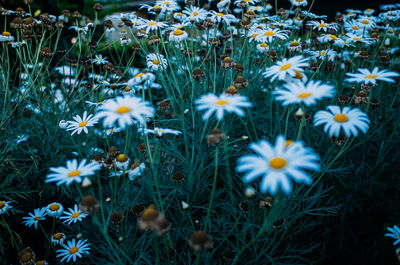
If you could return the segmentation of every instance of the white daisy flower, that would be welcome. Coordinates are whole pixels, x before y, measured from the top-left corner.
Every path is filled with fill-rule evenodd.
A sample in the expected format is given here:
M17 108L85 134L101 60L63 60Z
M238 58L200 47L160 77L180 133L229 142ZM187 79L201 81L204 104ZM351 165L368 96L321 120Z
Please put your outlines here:
M57 182L57 186L64 184L69 185L74 182L80 183L82 181L82 177L93 175L95 174L95 171L101 169L101 164L94 161L86 165L86 159L83 159L79 165L76 159L71 161L67 161L66 167L51 167L49 171L55 172L48 175L45 181L46 183L53 182Z
M219 121L223 119L225 112L234 113L241 117L245 115L244 111L240 108L249 107L253 105L249 102L247 97L239 95L232 95L222 94L218 96L211 93L209 93L196 100L195 102L197 105L197 109L201 111L206 110L206 111L203 115L203 119L206 120L216 111L216 117Z
M396 81L390 77L396 77L400 75L400 74L399 74L395 72L390 72L386 70L381 70L380 72L378 67L376 67L371 71L365 68L360 68L357 70L361 73L346 73L346 75L350 77L344 80L350 82L354 82L367 84L371 83L371 84L375 85L378 80L393 83Z
M46 211L48 216L58 218L63 214L64 210L63 206L59 203L55 202L53 203L52 203L47 206L46 207Z
M273 92L275 93L277 101L283 101L282 105L297 104L303 103L307 106L314 105L318 102L316 101L324 98L330 98L334 96L335 90L333 86L325 84L323 84L319 81L311 81L306 85L302 82L298 81L285 84L283 88L279 88Z
M267 53L265 52L269 51L269 45L268 47L267 43L263 42L264 43L258 43L256 47L256 48L259 53Z
M75 74L75 69L69 66L65 65L64 66L60 66L53 69L61 75L66 76L74 76Z
M308 3L307 0L290 0L292 5L295 6L307 6Z
M98 65L101 65L106 64L109 62L105 59L107 59L107 57L102 58L104 57L100 54L101 55L95 55L95 59L92 59L92 63L94 63Z
M33 224L36 230L37 228L38 222L46 219L47 218L43 217L47 215L45 206L44 208L40 208L34 209L34 213L29 213L29 216L27 217L23 217L24 221L22 223L29 227L31 227Z
M80 258L85 254L89 254L89 249L90 251L89 245L91 244L87 243L87 239L79 239L77 242L75 239L71 239L73 240L67 242L66 244L62 244L62 249L60 249L56 250L57 256L57 258L61 258L61 263L65 260L68 262L72 260L72 261L76 262L78 256Z
M65 234L63 233L58 232L53 235L52 234L51 241L54 246L58 245L62 245L64 241L66 238Z
M133 163L131 167L128 171L128 176L131 181L135 180L135 179L143 174L146 167L144 163L143 162L139 164L135 162L136 163Z
M255 38L256 41L261 42L272 42L273 39L278 38L282 40L288 38L287 31L288 30L281 30L276 28L274 29L268 28L266 29L258 29L256 33L258 34Z
M207 18L208 14L208 11L202 8L200 8L195 6L191 6L189 7L185 7L185 9L181 12L187 16L187 20L190 20L188 21L199 23L203 21Z
M296 71L300 72L301 74L304 70L303 67L307 67L309 66L308 59L303 57L304 56L298 55L300 56L296 56L289 59L284 58L283 60L278 62L274 65L266 69L267 70L263 73L264 77L264 78L271 77L271 81L273 81L277 78L279 78L279 80L284 80L288 76L296 76Z
M144 24L138 25L138 29L145 29L146 34L147 34L151 31L156 31L159 29L165 28L169 25L163 22L152 20L143 19L142 22Z
M327 107L328 112L322 110L317 112L314 116L314 126L324 125L324 131L330 135L328 136L333 136L338 137L342 130L346 136L350 137L351 135L356 136L358 135L358 129L364 133L368 130L370 121L367 115L359 109L357 108L344 107L342 111L339 106L334 106L332 105Z
M219 13L215 11L211 10L212 11L209 11L210 18L213 23L218 23L223 22L227 25L229 25L232 23L237 23L238 21L238 20L234 15L228 14Z
M158 54L153 53L146 55L146 60L148 68L153 71L164 70L166 69L168 64L167 61L162 54Z
M103 125L105 127L111 127L114 123L118 123L119 127L123 129L137 122L143 125L146 121L146 118L153 117L155 112L154 108L153 108L149 102L142 99L138 97L126 94L122 97L118 97L106 101L101 105L99 106L98 111L96 115L97 118L104 118Z
M87 127L91 127L98 122L96 118L96 117L93 116L93 114L87 115L87 111L85 111L82 117L82 118L78 115L72 118L76 121L67 121L68 123L68 127L65 129L68 131L72 131L71 135L74 135L75 133L80 134L83 130L87 135L88 131Z
M87 217L87 214L83 212L79 209L77 205L74 205L74 208L69 208L68 211L65 211L63 216L60 217L60 220L64 220L63 222L68 224L69 225L72 223L77 223L78 221L82 221L82 219Z
M0 201L0 215L7 213L12 207L13 209L13 206L11 206L9 201Z
M327 31L328 29L332 29L336 30L338 28L336 24L334 23L327 23L322 20L320 22L316 21L310 21L306 24L313 28L313 30L318 29L320 31L328 32Z
M14 41L14 37L8 32L3 32L0 36L0 42L12 42Z
M304 183L308 185L312 183L312 178L303 170L312 170L317 171L321 168L318 162L319 156L313 152L311 148L304 147L302 142L287 141L284 136L278 136L273 147L269 142L262 140L256 143L252 143L249 147L257 154L253 155L246 155L239 158L236 171L241 172L248 172L243 176L243 181L247 183L252 181L261 175L263 177L260 188L263 193L267 192L274 196L278 191L280 187L284 193L289 194L292 190L291 177L295 182Z
M170 41L179 42L186 40L188 37L188 33L181 29L176 29L172 31L171 31L169 35L169 39Z
M143 131L146 134L153 134L159 137L161 137L165 134L167 134L180 135L182 132L178 130L169 129L165 129L156 127L153 129L144 129L139 131Z

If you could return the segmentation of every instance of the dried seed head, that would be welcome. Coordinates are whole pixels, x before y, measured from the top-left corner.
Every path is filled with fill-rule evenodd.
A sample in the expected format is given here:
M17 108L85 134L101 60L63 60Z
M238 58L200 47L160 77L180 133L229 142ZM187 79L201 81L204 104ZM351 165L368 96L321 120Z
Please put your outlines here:
M234 62L230 57L225 57L221 63L221 67L225 69L229 69L233 67L235 63Z
M135 214L136 216L140 216L145 209L145 205L143 204L134 204L133 206L132 204L131 211L131 212Z
M172 180L177 183L183 183L185 180L185 175L181 172L175 172L172 177Z
M117 157L120 153L120 151L116 148L118 147L112 146L111 146L107 154L108 157L113 159Z
M206 232L202 231L197 231L190 236L189 240L189 244L194 250L198 252L204 249L209 249L213 248L213 241L212 239Z
M246 214L247 212L248 214L249 208L249 204L247 200L245 200L241 202L240 201L239 208L242 212Z
M272 201L273 201L272 197L268 196L266 197L262 200L260 201L259 206L261 208L272 208Z
M249 19L253 19L257 17L256 13L252 10L250 9L243 15Z
M236 88L235 86L231 86L229 87L223 92L230 95L234 95L239 94L239 93Z
M234 71L237 73L241 73L244 72L244 66L242 64L236 63L235 63L234 67Z
M202 69L201 68L197 68L193 70L192 74L192 78L198 81L203 79L204 77L204 73Z
M273 228L278 229L284 226L286 222L285 218L281 218L281 219L276 220L272 225Z
M123 221L124 220L124 216L121 212L117 211L114 211L110 216L110 220L111 224L115 226L119 226Z
M23 265L33 265L36 261L36 256L34 251L29 247L22 249L19 253L20 264Z
M72 17L76 19L80 19L81 18L81 14L77 11L75 11L72 13Z
M100 204L98 200L94 197L91 195L87 195L89 196L85 196L79 203L79 209L86 213L90 214L98 210L100 206Z
M241 76L239 76L234 80L233 84L236 88L241 89L247 88L248 84L248 80Z
M93 9L97 12L103 11L102 10L102 5L99 3L95 3L93 7Z
M222 130L221 130L218 128L214 128L207 136L207 142L208 144L215 145L219 143L225 139L226 137Z
M23 22L21 18L17 17L13 19L10 23L10 27L16 29L22 29L23 27Z
M40 51L40 56L47 58L51 58L53 55L52 50L48 47L43 47Z
M342 95L337 98L339 102L339 103L343 105L348 103L349 102L351 98L349 96L345 95Z
M104 26L105 27L109 29L113 28L113 24L111 20L105 20L103 24Z

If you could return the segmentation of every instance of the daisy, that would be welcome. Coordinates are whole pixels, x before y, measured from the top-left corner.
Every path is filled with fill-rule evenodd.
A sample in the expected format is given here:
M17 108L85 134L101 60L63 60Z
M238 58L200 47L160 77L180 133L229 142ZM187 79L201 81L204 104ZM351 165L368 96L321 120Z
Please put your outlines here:
M115 128L105 130L106 135L111 135L115 133L121 132L122 130L123 129L117 127Z
M13 208L10 204L10 202L8 201L0 201L0 215L7 213L11 208Z
M118 97L106 101L101 105L99 106L98 111L96 115L97 118L104 118L103 125L105 127L111 127L114 123L118 123L119 127L123 129L127 126L129 126L137 122L143 125L146 121L146 118L153 117L155 111L149 102L145 101L138 97L125 94L123 97Z
M77 223L78 221L82 221L82 219L87 217L87 214L83 212L80 209L79 210L77 205L74 205L74 208L69 208L68 211L65 211L63 216L60 217L60 220L64 220L63 222L68 224L69 225L72 223Z
M14 41L14 37L8 32L3 32L0 36L0 42L12 42Z
M158 54L153 53L146 55L146 60L148 68L153 71L163 70L166 69L168 64L167 61L162 54Z
M61 66L54 68L55 71L61 75L66 76L74 76L75 74L75 69L69 66L64 65L66 66Z
M80 183L82 181L82 177L93 175L95 174L95 171L101 169L101 164L94 161L86 165L86 159L83 159L79 165L76 159L71 161L67 161L66 167L51 167L49 170L55 172L47 175L46 183L53 182L57 182L57 186L64 184L69 185L74 182Z
M80 134L83 130L87 135L88 131L87 127L92 127L95 123L96 125L97 121L96 117L93 116L93 114L87 115L87 111L85 111L82 117L82 118L78 115L72 118L76 121L68 121L68 126L66 130L69 131L73 130L72 131L71 135L74 135L75 133Z
M46 219L47 218L43 217L47 215L45 206L44 208L40 208L34 209L34 213L29 213L29 216L27 217L23 217L24 221L22 223L29 227L31 227L33 224L36 230L37 228L38 222Z
M332 29L336 30L337 29L337 25L335 24L329 24L321 20L320 22L316 21L310 21L306 24L313 28L313 30L318 29L320 31L328 32L327 31L328 29Z
M19 143L27 141L29 138L29 136L25 135L18 135L16 141L17 144L19 144Z
M277 62L277 64L266 69L267 70L263 73L264 77L264 78L271 77L271 81L273 81L277 78L279 78L279 80L283 80L288 76L296 76L296 71L297 71L301 73L304 71L303 67L307 67L309 66L308 59L303 57L304 56L298 55L300 56L296 56L289 59L284 58L282 61Z
M358 18L358 21L361 23L359 24L364 31L364 29L366 30L370 29L376 26L375 22L375 18L374 17L366 16L362 16Z
M307 6L308 3L307 0L290 0L292 5L295 6Z
M105 59L107 59L107 57L102 58L104 57L100 54L101 55L95 55L95 59L92 59L92 63L97 63L95 64L100 65L106 64L109 62Z
M242 3L246 3L248 5L254 5L259 2L261 1L258 0L236 0L234 3L235 6L239 6Z
M293 82L285 84L284 88L280 88L274 91L277 101L283 101L282 105L297 104L303 103L307 106L314 105L318 102L316 101L324 98L330 98L334 96L335 90L333 86L325 84L323 84L319 81L311 81L306 85L302 82Z
M168 26L166 23L158 21L143 19L143 24L139 25L138 28L139 29L145 29L146 34L147 34L151 31L156 31L159 29L160 29L164 28Z
M361 29L361 27L360 22L354 19L350 20L345 21L344 26L344 30L345 28L346 32L352 33L356 33L356 34L360 33Z
M186 40L188 37L188 33L181 29L176 29L172 31L171 31L169 35L169 39L170 41L179 42Z
M231 113L235 113L242 118L244 115L244 111L240 108L247 107L251 107L252 105L245 96L237 95L230 95L222 94L218 96L213 94L209 93L196 100L195 102L197 105L197 109L201 111L206 109L206 111L203 115L203 119L206 120L216 111L216 117L218 121L222 120L225 112Z
M228 11L229 7L231 3L231 0L219 0L218 5L217 3L217 7L219 11L220 12L224 12Z
M61 258L62 263L65 259L68 263L71 259L75 262L78 256L80 258L85 254L89 254L89 249L90 251L89 245L91 244L87 243L87 239L79 239L77 242L75 239L71 239L73 240L67 242L66 244L62 244L62 249L56 250L57 254L57 258Z
M218 23L223 22L227 25L229 25L232 23L237 23L238 21L238 19L233 15L229 14L217 13L216 11L210 10L209 13L211 20L214 23Z
M52 235L51 240L52 244L55 245L62 245L66 237L64 233L54 233L56 234Z
M256 47L257 51L260 53L266 53L269 49L269 45L268 47L267 43L258 43Z
M128 170L128 174L129 180L133 181L134 180L139 176L141 176L143 174L146 167L144 163L143 162L139 164L136 162L132 164L130 169Z
M368 38L363 37L360 32L356 34L352 33L347 33L346 36L346 40L347 42L356 43L360 42L368 45L372 43L372 40Z
M202 8L200 8L195 6L191 6L189 7L185 7L185 9L181 12L187 16L187 18L186 19L192 22L200 23L206 19L208 15L208 11Z
M288 38L287 32L286 30L282 30L276 29L266 28L268 29L258 29L256 33L257 33L257 36L255 38L256 41L261 42L271 42L274 38L278 38L282 40Z
M243 181L247 183L252 181L261 175L263 177L260 188L263 193L269 192L272 196L277 193L280 187L284 193L289 194L292 190L291 177L295 182L304 183L308 185L312 183L312 178L303 170L312 170L317 171L321 168L318 162L319 156L314 153L312 149L304 147L302 142L297 142L287 141L284 136L278 136L273 147L269 142L262 140L256 143L252 143L249 147L257 154L253 155L246 155L239 158L236 172L248 172L243 176Z
M367 115L359 109L357 108L344 107L342 111L339 106L330 105L326 109L330 111L318 111L314 116L314 126L324 125L324 131L330 135L328 136L333 136L338 137L342 130L346 136L350 137L351 135L356 136L358 135L358 129L364 133L368 130L370 121Z
M367 84L371 83L372 85L376 85L377 80L393 83L396 81L390 77L395 77L399 76L399 74L395 72L390 72L386 70L381 70L380 72L378 67L376 67L371 71L365 68L360 68L357 70L361 73L347 73L345 74L351 78L344 79L346 80L344 81L350 82L354 82Z
M391 228L389 227L387 228L390 233L386 233L385 236L390 237L396 240L394 241L393 245L396 245L400 243L400 228L396 225L395 225Z
M178 3L174 0L167 0L169 1L163 0L158 0L156 3L157 7L158 5L160 9L161 8L162 11L160 12L169 12L176 11L180 9L181 9Z
M48 216L58 218L63 214L64 210L63 206L59 203L54 202L54 203L49 204L46 208L46 212Z
M165 134L167 134L180 135L182 132L178 130L169 129L165 129L156 127L153 129L145 129L142 131L146 134L153 134L159 137L161 137Z

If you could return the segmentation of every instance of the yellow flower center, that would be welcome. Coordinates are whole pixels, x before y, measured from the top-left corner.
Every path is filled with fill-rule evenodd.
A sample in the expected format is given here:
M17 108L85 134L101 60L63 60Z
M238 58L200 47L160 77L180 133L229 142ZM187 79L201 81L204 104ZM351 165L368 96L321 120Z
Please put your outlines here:
M221 106L223 106L229 103L228 102L227 100L217 100L216 105Z
M163 130L161 129L157 129L158 132L163 132Z
M296 17L296 20L300 21L302 19L299 17L300 16Z
M292 140L286 140L285 147L287 148L293 143L295 142Z
M389 28L388 33L394 33L394 32L391 28L390 30Z
M59 205L57 204L54 204L50 205L49 209L52 211L56 211L60 209Z
M63 235L61 233L57 233L53 235L53 238L56 240L61 240L59 239L63 238Z
M348 121L348 117L344 114L340 113L341 114L338 114L334 116L334 120L340 123L343 123Z
M302 73L298 71L295 71L295 75L296 73L295 78L300 79L303 77Z
M80 250L75 246L71 248L70 247L69 254L71 254L72 255L78 252Z
M159 60L158 59L154 59L153 61L152 59L153 64L159 65L157 64L159 64Z
M256 33L255 33L250 36L254 38L258 36L258 34Z
M198 12L193 12L193 16L197 16L198 14Z
M87 121L83 121L79 123L79 127L85 127L86 126L88 122Z
M326 24L324 23L320 24L319 23L319 27L326 27Z
M120 162L126 162L128 160L128 156L124 154L121 154L117 156L117 161Z
M268 47L266 43L261 43L260 46L264 48Z
M367 11L368 12L372 11L373 10L369 8L365 10Z
M183 31L179 29L175 30L173 33L173 35L178 36L182 35L183 33Z
M296 41L292 41L291 44L292 45L298 45L300 44Z
M216 13L217 16L223 17L225 15L222 13Z
M131 167L131 170L133 170L139 166L140 165L136 162L134 162Z
M359 27L354 25L352 28L352 29L357 30L359 30Z
M369 79L373 79L378 77L379 76L375 74L373 75L366 75L365 78Z
M291 66L291 64L287 63L289 64L284 64L286 65L281 66L280 70L283 71L284 71L290 68Z
M37 261L35 265L44 265L45 264L44 261Z
M263 34L266 36L273 36L276 34L272 31L267 31Z
M0 201L0 209L3 209L5 207L5 203L2 201Z
M338 39L337 36L333 35L330 35L330 38L334 39L332 40L337 40Z
M300 98L306 98L311 96L312 94L313 93L306 92L305 93L301 93L297 96Z
M99 105L104 103L104 101L101 101L97 103Z
M72 218L74 219L79 217L80 216L80 212L76 212L72 214L71 217Z
M169 2L164 2L163 4L167 5L171 4Z
M320 53L321 56L325 56L327 53L328 52L322 51Z
M353 38L353 40L357 41L361 41L362 39L358 37L354 37L356 38Z
M78 170L73 170L75 171L71 171L68 175L68 177L76 177L80 175L82 173Z
M152 26L157 24L157 22L149 22L148 25Z
M284 168L287 164L286 160L283 158L280 157L276 157L270 160L270 166L271 168L279 170L280 169Z
M3 32L2 35L5 36L11 36L11 33L7 32Z
M368 24L371 23L367 20L360 21L364 24Z
M122 114L130 112L131 110L130 108L125 106L123 106L119 107L116 111L118 114Z
M135 76L136 77L140 77L144 75L144 73L140 73Z
M36 221L42 220L41 219L41 217L39 216L32 218Z

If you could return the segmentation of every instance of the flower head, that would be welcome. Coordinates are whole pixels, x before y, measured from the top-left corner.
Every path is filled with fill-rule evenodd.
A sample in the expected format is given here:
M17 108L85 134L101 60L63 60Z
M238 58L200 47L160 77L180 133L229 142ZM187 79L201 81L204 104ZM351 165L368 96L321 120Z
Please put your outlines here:
M83 254L89 254L89 243L85 243L88 241L85 239L79 239L77 242L75 239L71 239L73 240L67 242L66 244L62 244L62 249L57 250L57 257L60 258L62 263L65 259L68 263L71 260L76 261L77 257L81 258Z
M361 68L357 70L361 73L347 73L346 75L350 77L345 80L345 81L350 82L354 82L367 84L371 83L371 84L375 85L378 80L392 83L396 82L390 77L396 77L400 75L400 74L399 74L395 72L390 72L386 70L381 70L380 72L378 67L376 67L371 71L367 69L363 68Z
M334 106L332 105L327 107L328 112L322 110L317 112L314 116L314 126L325 125L323 130L331 136L338 137L343 129L344 134L348 137L352 135L357 137L358 133L358 129L364 133L368 130L370 121L367 115L359 109L355 108L345 107L341 110L339 106Z
M273 195L277 193L280 187L284 193L289 194L292 190L291 178L298 183L312 184L312 178L303 170L305 169L318 171L321 168L318 162L319 156L314 153L312 149L304 147L302 142L287 141L284 136L278 136L274 146L264 140L249 145L249 147L257 154L253 155L246 155L239 158L236 171L241 172L247 172L243 178L244 182L250 182L260 176L263 177L261 184L261 191L264 193L268 192Z

